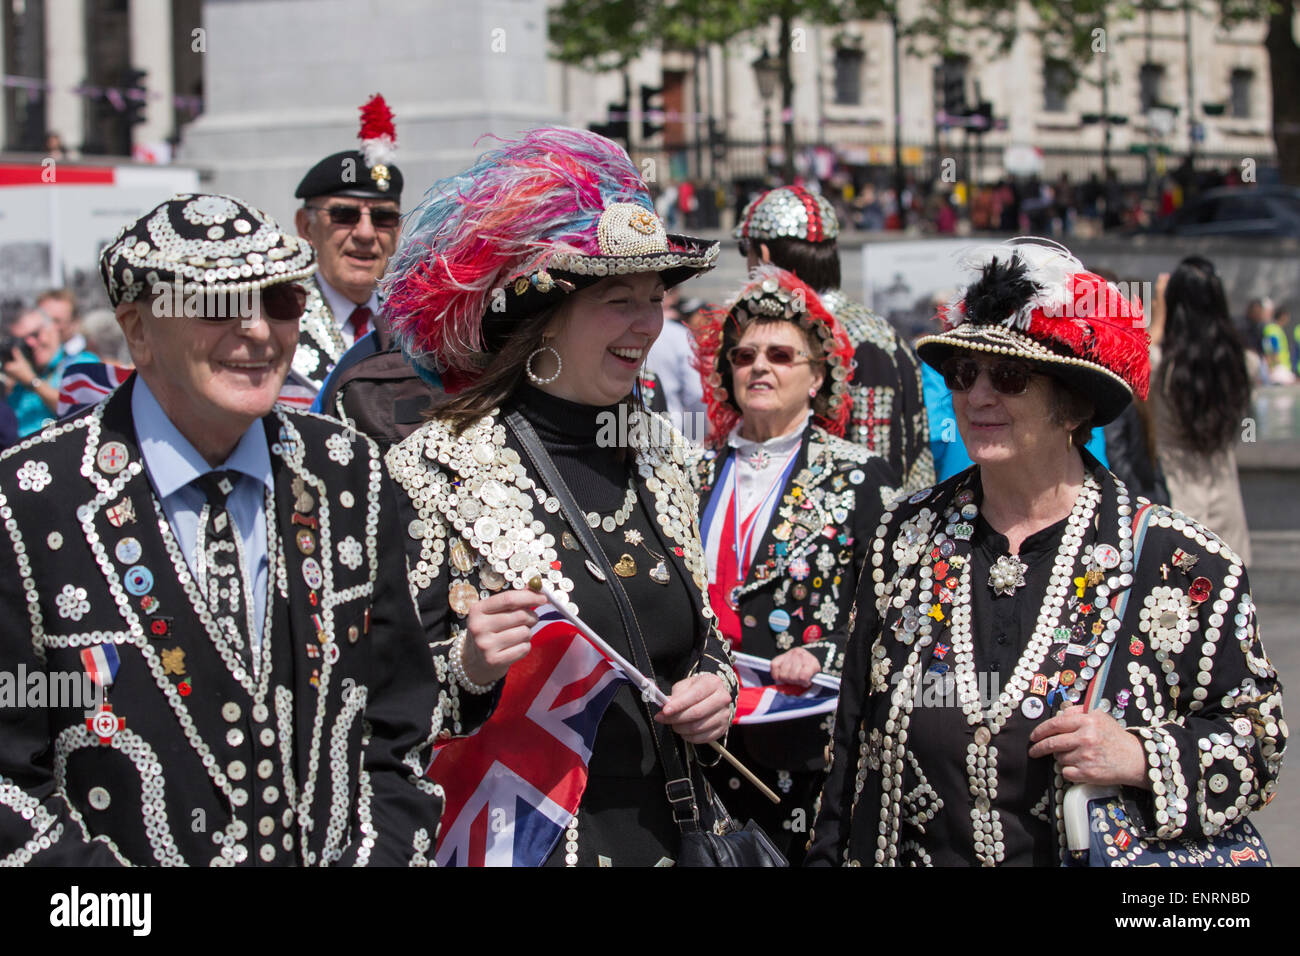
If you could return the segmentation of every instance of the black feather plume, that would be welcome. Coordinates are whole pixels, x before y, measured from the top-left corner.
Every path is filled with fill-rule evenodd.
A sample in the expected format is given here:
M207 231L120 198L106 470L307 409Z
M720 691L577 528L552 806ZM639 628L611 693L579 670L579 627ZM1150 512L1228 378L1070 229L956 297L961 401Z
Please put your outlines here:
M996 258L985 266L979 279L969 286L965 298L965 314L968 320L980 324L990 324L999 323L1018 312L1041 290L1028 276L1028 267L1019 255L1012 255L1005 261Z

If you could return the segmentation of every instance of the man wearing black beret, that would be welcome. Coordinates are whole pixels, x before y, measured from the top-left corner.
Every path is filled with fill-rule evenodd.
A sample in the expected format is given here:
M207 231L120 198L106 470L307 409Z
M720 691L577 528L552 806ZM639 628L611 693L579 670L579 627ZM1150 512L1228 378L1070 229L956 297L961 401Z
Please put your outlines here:
M315 278L304 283L308 296L293 368L317 389L346 350L373 328L380 308L375 289L397 244L400 222L401 171L393 164L395 137L392 114L381 96L375 95L361 109L361 149L341 151L322 159L303 177L294 195L304 203L295 216L296 231L316 249L320 268Z

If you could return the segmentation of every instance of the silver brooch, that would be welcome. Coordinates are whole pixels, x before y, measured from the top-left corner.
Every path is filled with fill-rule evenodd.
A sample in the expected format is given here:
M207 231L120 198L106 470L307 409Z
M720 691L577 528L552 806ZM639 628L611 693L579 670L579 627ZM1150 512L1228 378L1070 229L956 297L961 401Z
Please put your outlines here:
M1028 569L1028 565L1022 562L1017 558L1010 555L1001 555L990 569L988 583L997 596L1013 595L1018 588L1026 584L1025 573Z

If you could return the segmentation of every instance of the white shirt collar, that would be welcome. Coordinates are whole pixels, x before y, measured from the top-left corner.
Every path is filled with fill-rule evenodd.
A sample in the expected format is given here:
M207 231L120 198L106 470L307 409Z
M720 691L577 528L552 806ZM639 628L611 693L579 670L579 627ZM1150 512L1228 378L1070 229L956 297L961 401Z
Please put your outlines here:
M753 441L743 438L740 433L743 425L743 420L734 427L727 437L728 445L739 450L743 454L752 454L761 448L775 457L789 452L800 442L813 414L811 409L806 412L802 423L790 433L763 441Z

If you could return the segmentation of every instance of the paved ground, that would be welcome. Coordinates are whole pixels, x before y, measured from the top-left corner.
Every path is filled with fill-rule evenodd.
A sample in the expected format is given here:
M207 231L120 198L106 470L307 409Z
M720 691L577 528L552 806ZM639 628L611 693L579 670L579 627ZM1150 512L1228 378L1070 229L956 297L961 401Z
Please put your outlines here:
M1269 806L1251 816L1267 842L1277 865L1300 866L1300 756L1299 751L1289 754L1283 767L1279 792ZM1300 688L1300 604L1268 604L1258 607L1264 645L1283 682L1289 724L1300 720L1299 700Z

